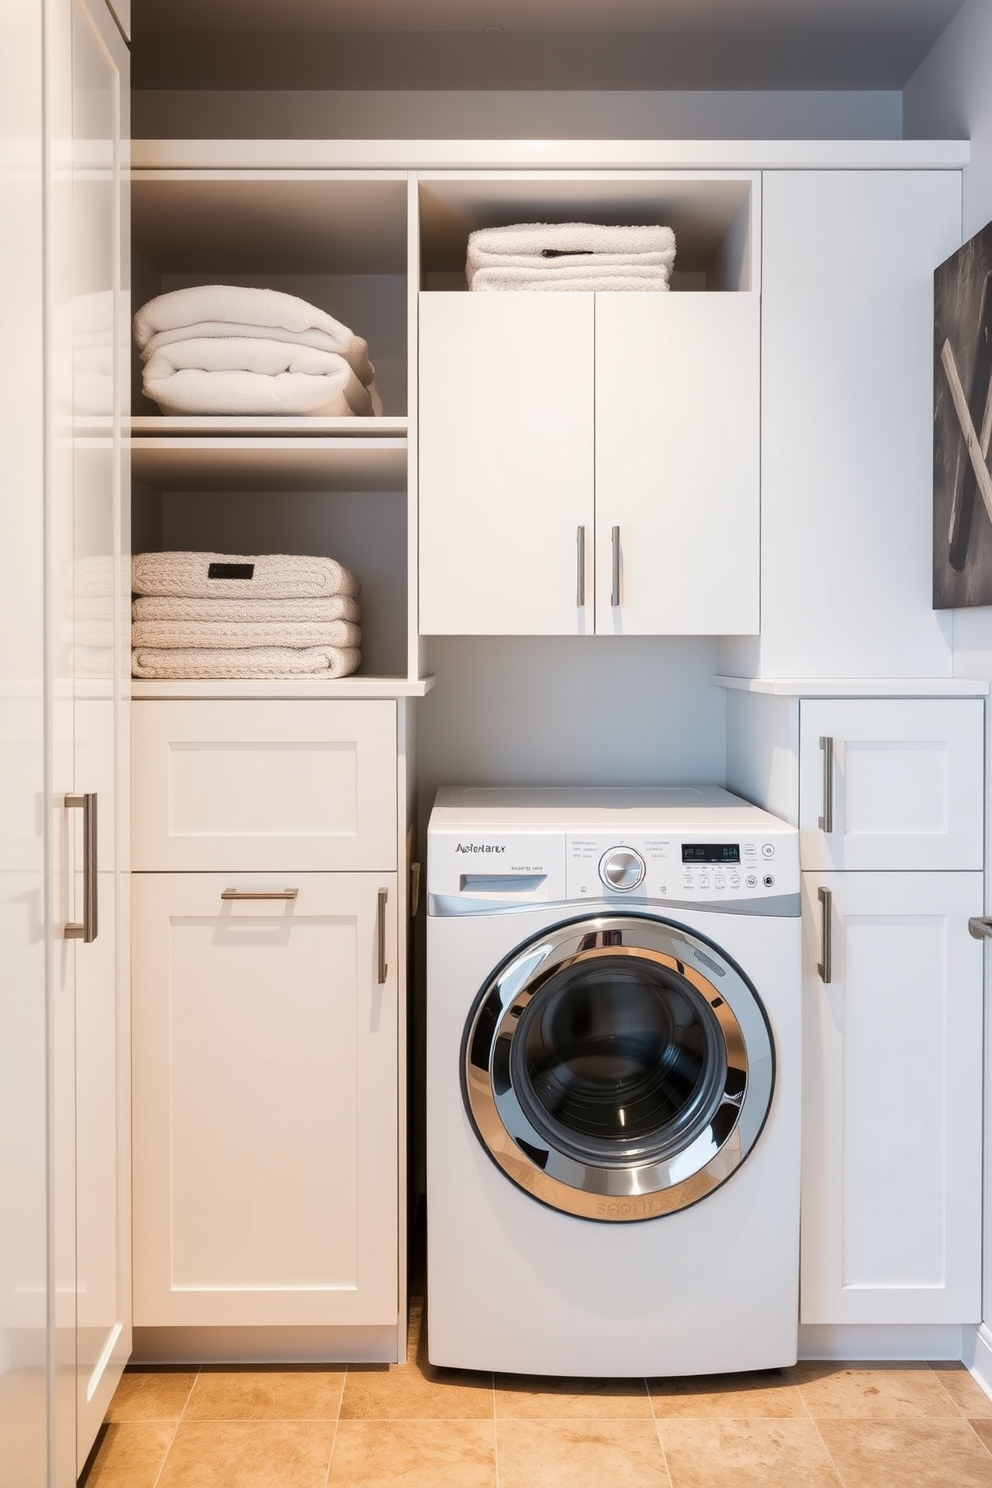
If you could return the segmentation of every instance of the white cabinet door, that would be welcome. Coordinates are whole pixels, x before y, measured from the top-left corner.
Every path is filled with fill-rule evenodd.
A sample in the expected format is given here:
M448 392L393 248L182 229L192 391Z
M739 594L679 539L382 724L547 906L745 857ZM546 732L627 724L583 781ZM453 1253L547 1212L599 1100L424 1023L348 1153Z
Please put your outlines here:
M134 1314L138 1325L395 1325L398 1311L397 999L396 874L135 875L134 888ZM296 889L296 899L221 899L231 888L246 894Z
M754 634L759 628L759 531L760 301L757 293L600 294L596 296L596 629L602 634Z
M577 634L592 632L593 454L593 295L576 293L425 293L420 296L420 415L419 456L420 632L426 634Z
M803 700L800 710L800 842L803 867L830 870L922 870L981 869L983 862L983 818L981 808L984 759L984 702L979 699Z
M968 934L968 916L981 913L982 874L933 873L814 875L804 876L804 1148L802 1210L801 1321L810 1324L960 1324L977 1322L981 1315L982 1135L982 949ZM829 936L830 982L824 983L816 967L826 965L824 934ZM820 901L820 889L830 894L828 907Z

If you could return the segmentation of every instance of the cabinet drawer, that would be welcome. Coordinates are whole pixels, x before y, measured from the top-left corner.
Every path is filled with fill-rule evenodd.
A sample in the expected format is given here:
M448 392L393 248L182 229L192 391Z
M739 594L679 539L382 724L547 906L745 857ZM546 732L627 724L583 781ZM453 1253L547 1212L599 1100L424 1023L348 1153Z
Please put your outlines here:
M983 862L984 703L978 699L803 701L800 711L800 844L803 867L824 870L930 870L981 869Z
M182 871L387 870L396 868L396 713L392 700L281 700L138 701L132 712L132 867L137 871Z

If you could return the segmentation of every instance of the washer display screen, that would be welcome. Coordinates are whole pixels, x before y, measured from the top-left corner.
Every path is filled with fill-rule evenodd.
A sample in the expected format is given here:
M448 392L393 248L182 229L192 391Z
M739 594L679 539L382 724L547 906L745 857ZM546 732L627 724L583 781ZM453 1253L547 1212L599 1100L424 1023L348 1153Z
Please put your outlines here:
M683 843L682 848L682 863L740 863L741 859L739 843L713 844L693 844Z

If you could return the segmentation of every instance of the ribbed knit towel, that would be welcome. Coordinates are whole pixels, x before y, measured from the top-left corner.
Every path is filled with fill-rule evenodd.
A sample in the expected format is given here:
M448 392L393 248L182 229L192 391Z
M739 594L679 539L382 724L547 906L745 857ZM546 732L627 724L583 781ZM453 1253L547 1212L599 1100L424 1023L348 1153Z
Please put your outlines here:
M139 595L158 595L194 598L282 599L342 595L355 598L360 592L360 584L356 576L331 557L302 555L245 555L202 552L173 551L135 554L132 560L132 591Z
M333 316L297 296L270 289L218 284L205 284L169 292L147 302L134 316L135 338L140 351L148 355L176 331L176 339L189 339L201 336L252 336L259 331L258 339L277 339L287 333L302 344L343 355L362 383L372 382L367 343ZM210 330L198 329L209 324Z
M349 675L358 668L361 658L357 649L323 647L300 649L277 647L260 647L241 650L177 649L135 649L132 653L132 672L135 677L154 679L267 679L309 676L333 679Z
M579 222L558 224L526 223L477 230L469 235L465 276L471 289L477 269L494 267L530 268L537 272L547 272L572 262L588 268L631 267L651 267L659 269L668 277L675 259L675 238L671 228L664 226L614 226Z
M314 624L324 624L337 620L359 622L360 608L357 599L341 594L325 597L274 599L250 598L190 598L171 596L140 596L132 602L132 620L137 621L184 621Z
M283 342L235 337L203 338L176 341L160 348L145 362L142 391L166 413L238 415L279 415L372 416L376 410L372 388L364 386L346 360L338 354Z
M134 649L156 648L177 649L242 649L265 647L289 647L298 649L322 647L355 648L360 647L361 635L359 626L350 621L338 620L325 623L233 622L148 620L134 622L131 639Z

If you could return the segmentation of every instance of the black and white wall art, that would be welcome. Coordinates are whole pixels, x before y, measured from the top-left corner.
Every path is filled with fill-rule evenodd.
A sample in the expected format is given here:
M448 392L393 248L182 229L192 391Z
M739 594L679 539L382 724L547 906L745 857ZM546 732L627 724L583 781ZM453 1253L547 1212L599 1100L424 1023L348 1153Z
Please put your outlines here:
M992 222L937 268L934 277L934 389L933 604L935 609L992 604L992 477L989 459L992 436Z

